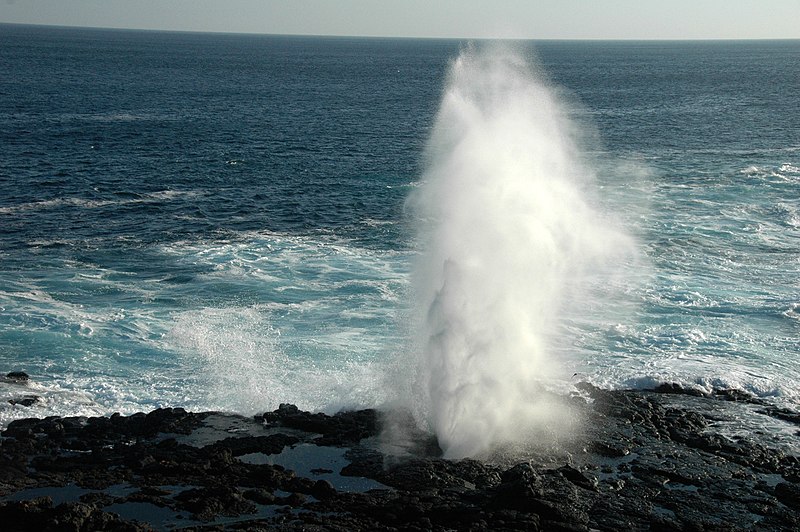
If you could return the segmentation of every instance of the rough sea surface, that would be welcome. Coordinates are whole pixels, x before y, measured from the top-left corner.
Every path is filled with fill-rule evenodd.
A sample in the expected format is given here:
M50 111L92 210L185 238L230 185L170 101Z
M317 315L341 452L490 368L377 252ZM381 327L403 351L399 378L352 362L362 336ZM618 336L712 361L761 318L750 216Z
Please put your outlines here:
M388 384L412 349L412 273L418 250L415 213L406 203L425 173L427 141L436 118L448 68L465 43L454 41L284 37L86 30L0 25L0 372L25 371L33 378L26 391L42 398L30 407L6 402L19 393L18 384L0 381L0 424L30 416L126 413L165 407L255 413L290 401L303 409L333 412L343 407L375 407L393 399ZM583 133L582 154L594 174L591 200L631 236L638 259L620 264L618 274L557 305L561 318L548 344L567 388L579 379L607 387L649 387L668 381L704 390L736 388L796 409L800 402L800 100L799 41L701 42L547 42L520 44L538 63Z

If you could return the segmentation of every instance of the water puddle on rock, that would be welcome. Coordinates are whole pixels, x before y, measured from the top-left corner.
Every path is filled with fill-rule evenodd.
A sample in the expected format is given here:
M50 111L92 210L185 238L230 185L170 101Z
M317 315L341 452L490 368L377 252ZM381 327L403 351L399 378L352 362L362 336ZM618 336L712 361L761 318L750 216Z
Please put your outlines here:
M269 455L262 453L252 453L239 456L239 460L249 464L259 464L280 465L286 469L294 471L297 475L315 480L327 480L337 491L356 492L364 492L374 489L391 489L375 480L362 477L343 476L339 472L351 462L344 457L348 449L318 446L313 444L304 443L283 449L281 453L274 455Z

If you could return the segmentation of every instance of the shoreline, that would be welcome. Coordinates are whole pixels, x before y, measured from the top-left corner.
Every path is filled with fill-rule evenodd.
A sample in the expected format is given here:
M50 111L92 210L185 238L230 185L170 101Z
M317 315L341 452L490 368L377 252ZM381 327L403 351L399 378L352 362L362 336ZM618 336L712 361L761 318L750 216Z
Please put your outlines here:
M329 415L304 412L290 404L251 418L214 412L193 413L180 409L162 409L126 416L29 419L12 421L0 435L0 521L6 530L510 530L784 530L800 529L800 414L735 391L721 391L710 397L667 383L651 391L605 390L581 383L582 395L570 399L584 421L580 434L556 452L495 456L488 460L443 460L434 437L418 431L390 453L381 438L385 416L376 410L360 410ZM758 416L756 426L771 422L784 429L780 434L750 427L747 416Z

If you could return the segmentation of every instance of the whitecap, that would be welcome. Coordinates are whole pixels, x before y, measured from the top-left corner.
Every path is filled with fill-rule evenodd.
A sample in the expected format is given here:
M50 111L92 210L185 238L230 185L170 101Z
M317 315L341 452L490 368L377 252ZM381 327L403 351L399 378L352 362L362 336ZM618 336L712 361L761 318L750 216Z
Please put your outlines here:
M792 306L781 314L786 317L791 319L800 321L800 303L796 303L791 305Z

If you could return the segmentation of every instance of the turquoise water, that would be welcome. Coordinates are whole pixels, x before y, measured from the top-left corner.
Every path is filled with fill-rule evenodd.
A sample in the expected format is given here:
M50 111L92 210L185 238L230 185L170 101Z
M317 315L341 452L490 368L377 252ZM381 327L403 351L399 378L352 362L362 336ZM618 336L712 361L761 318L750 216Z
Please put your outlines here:
M0 37L0 371L27 371L34 381L28 391L44 398L32 407L0 405L0 424L30 415L128 413L166 405L253 413L290 401L305 409L334 411L342 407L381 405L391 400L415 347L413 269L420 252L417 214L407 201L421 186L431 154L425 152L445 86L448 67L464 44L456 41L273 37L57 29L2 25ZM735 387L791 405L800 404L798 348L800 325L800 108L797 40L746 42L546 42L526 44L526 53L538 55L542 70L581 134L581 158L593 178L585 187L593 206L630 238L636 252L554 306L558 318L545 339L563 388L580 378L608 386L648 386L666 379L704 388ZM17 384L0 383L0 397L20 395Z

